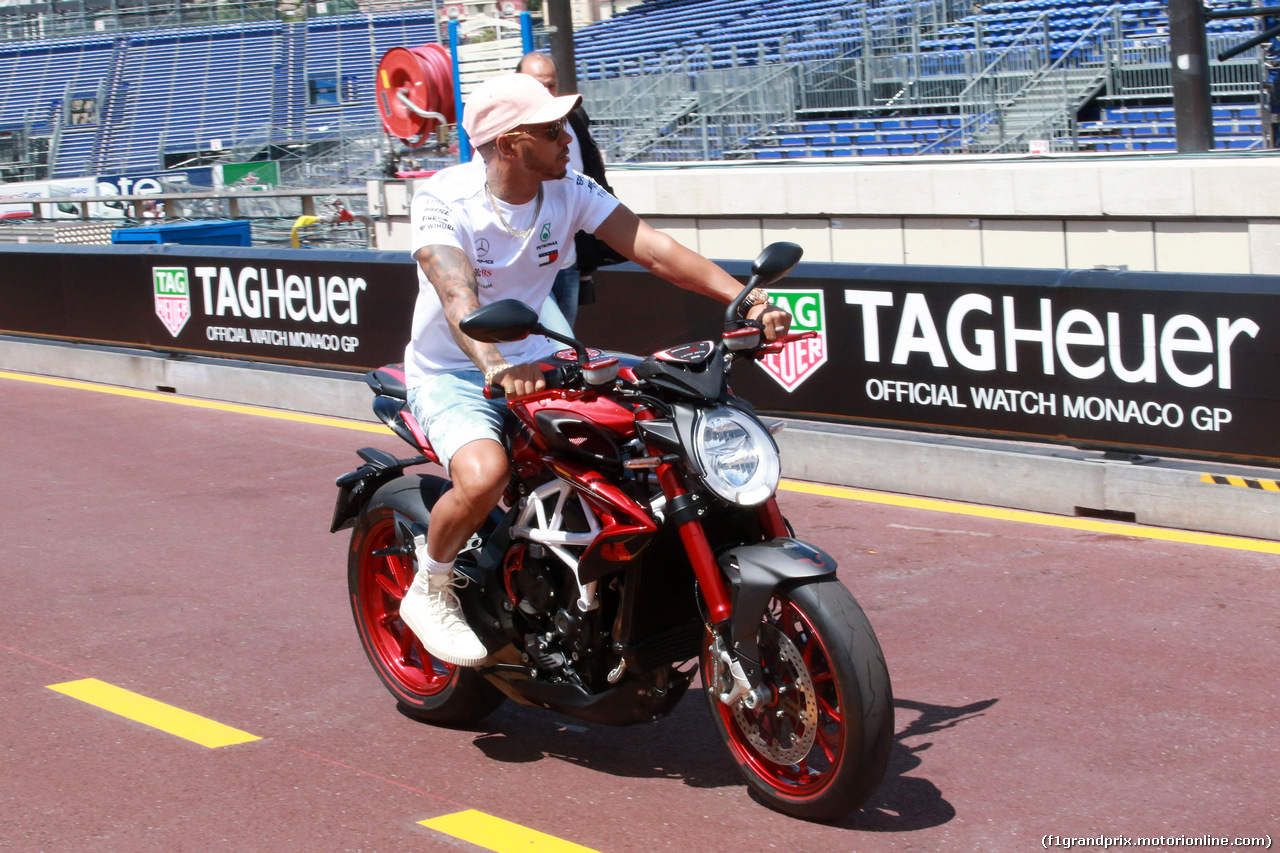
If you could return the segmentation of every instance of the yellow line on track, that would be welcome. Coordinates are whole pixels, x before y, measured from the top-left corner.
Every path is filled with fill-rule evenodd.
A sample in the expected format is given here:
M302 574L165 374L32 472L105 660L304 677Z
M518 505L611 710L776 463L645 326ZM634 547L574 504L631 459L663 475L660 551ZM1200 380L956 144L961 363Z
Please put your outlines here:
M468 810L418 822L427 827L498 853L596 853L590 849L501 819L476 810Z
M305 414L262 407L207 400L109 385L0 371L0 378L31 382L35 383L111 394L128 397L271 418L327 426L333 426L362 431L389 434L388 428L384 425L339 418Z
M47 688L123 717L212 749L259 740L258 737L189 712L92 678L52 685Z
M869 491L845 487L829 486L785 480L779 485L779 490L857 501L1061 528L1280 555L1280 543L1226 535L1202 533L1062 516ZM386 426L347 419L301 414L266 408L199 399L92 383L0 371L0 378L4 378L113 394L131 397L375 433L387 434Z
M1225 535L1193 532L1082 518L1059 516L1027 511L959 503L937 499L923 498L866 491L850 488L789 481L782 481L779 490L857 501L991 519L1148 539L1275 554L1280 554L1280 543Z

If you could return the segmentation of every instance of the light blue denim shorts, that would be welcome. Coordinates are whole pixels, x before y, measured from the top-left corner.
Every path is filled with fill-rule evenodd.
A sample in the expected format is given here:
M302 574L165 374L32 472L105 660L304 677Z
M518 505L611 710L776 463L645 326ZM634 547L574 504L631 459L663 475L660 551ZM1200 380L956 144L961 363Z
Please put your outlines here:
M484 378L479 370L471 369L436 374L427 378L423 383L408 389L407 398L411 409L447 472L451 459L464 445L476 440L488 438L501 443L504 420L511 415L503 398L485 399L483 392Z

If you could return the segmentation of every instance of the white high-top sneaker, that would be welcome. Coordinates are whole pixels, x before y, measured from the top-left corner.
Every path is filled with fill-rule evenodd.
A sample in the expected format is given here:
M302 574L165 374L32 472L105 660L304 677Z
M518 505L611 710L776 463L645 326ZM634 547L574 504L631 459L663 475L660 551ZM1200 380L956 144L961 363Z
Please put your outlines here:
M476 666L488 656L487 650L467 623L455 590L467 582L466 578L456 578L453 572L430 572L420 569L400 605L400 617L433 656L448 663L461 666Z

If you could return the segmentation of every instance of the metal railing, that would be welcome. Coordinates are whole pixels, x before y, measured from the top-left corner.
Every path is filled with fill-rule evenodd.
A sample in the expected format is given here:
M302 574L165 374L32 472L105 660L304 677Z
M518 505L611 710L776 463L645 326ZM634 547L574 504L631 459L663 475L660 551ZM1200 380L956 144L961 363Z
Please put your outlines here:
M1111 61L1113 66L1109 96L1117 99L1168 96L1171 91L1171 52L1167 38L1131 42L1116 48ZM1207 36L1211 93L1216 96L1245 94L1256 95L1267 78L1264 49L1259 46L1224 62L1217 61L1215 56L1240 42L1240 35L1215 35Z
M881 109L958 108L972 112L976 107L989 108L990 97L1024 84L1047 65L1048 50L1045 25L1047 14L1041 14L1006 46L1000 49L976 48L960 50L902 52L892 56L864 55L806 64L802 70L798 104L800 112L814 114Z
M775 63L751 68L726 69L704 75L700 82L699 101L696 111L682 131L655 141L649 148L653 159L676 160L675 153L691 150L687 140L692 136L696 143L692 148L698 158L704 160L726 158L749 148L753 137L765 132L774 125L794 120L795 65Z
M971 113L986 112L1012 100L1048 68L1050 61L1050 49L1047 26L1048 13L1042 13L1033 20L975 76L957 96L956 101L962 108Z
M1118 7L1112 7L1105 10L1055 59L1009 97L996 99L997 119L971 140L968 147L971 152L991 153L1010 151L1027 140L1038 139L1056 140L1071 134L1078 108L1101 88L1107 78L1107 60L1112 51Z
M579 82L579 88L592 119L592 136L600 147L615 160L626 158L621 152L641 150L646 141L661 133L664 127L684 115L696 103L695 78L690 67L688 54L681 53L668 55L657 70L647 72L639 68L634 76Z
M866 5L859 3L828 11L822 19L794 25L789 29L745 34L738 43L698 43L688 48L635 52L613 51L603 56L591 56L593 41L589 30L580 34L587 50L580 50L576 71L580 86L584 81L601 82L616 78L676 72L691 65L700 73L706 70L774 63L786 60L787 51L805 51L818 42L827 48L847 51L861 49L865 33L869 31ZM941 8L958 0L916 0L914 8Z
M0 41L25 41L62 38L112 32L150 30L190 26L283 20L294 21L337 15L394 11L421 11L423 4L409 0L220 0L114 0L108 8L94 7L81 0L59 0L55 2L31 2L0 6Z
M249 220L254 245L289 245L294 235L302 231L301 245L373 248L374 238L366 188L330 187L311 189L236 190L225 191L60 197L44 199L0 200L0 213L22 207L33 208L29 218L0 220L0 242L61 243L110 243L110 232L117 228L170 223L191 220L226 219ZM163 216L151 219L146 211L163 209Z
M879 56L919 51L921 42L930 38L940 29L973 11L972 3L962 3L955 0L920 0L912 3L878 3L860 7L857 13L860 29L864 35L867 55Z
M1034 19L976 73L963 73L965 84L958 92L942 92L929 100L917 99L914 103L924 105L954 105L964 117L961 126L917 150L916 154L928 154L970 149L971 141L979 137L1000 120L1002 105L1012 100L1049 67L1048 13L1042 13ZM976 58L988 56L988 51L978 48L961 54L966 58L961 67L971 65Z
M693 72L692 57L685 55L676 69L645 73L634 77L580 82L580 89L592 120L592 136L610 161L714 159L743 146L750 135L762 132L769 125L795 117L795 66L783 63L756 64Z

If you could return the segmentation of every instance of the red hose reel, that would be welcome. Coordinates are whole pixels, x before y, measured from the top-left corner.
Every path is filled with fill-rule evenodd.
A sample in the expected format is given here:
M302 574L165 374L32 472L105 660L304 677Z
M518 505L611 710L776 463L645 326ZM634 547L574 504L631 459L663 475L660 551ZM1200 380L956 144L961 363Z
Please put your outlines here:
M377 76L377 101L384 129L410 147L420 147L441 124L453 124L456 120L452 75L452 63L449 51L437 42L414 48L397 47L390 50L380 60Z

